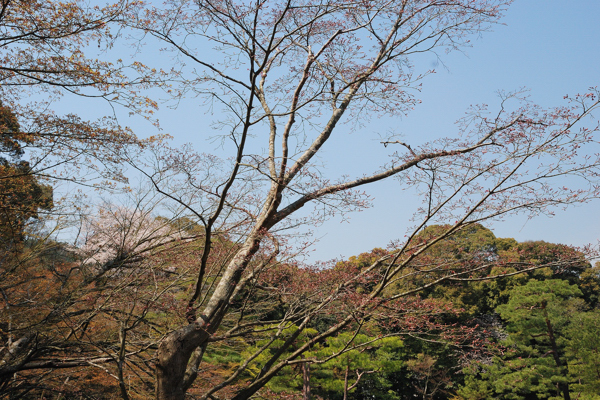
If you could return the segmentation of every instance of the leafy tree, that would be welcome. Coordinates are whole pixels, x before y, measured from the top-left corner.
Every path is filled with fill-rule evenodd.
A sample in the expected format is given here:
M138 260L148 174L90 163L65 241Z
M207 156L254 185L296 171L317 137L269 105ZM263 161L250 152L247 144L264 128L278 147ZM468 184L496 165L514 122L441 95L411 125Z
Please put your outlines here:
M307 359L306 363L285 368L281 374L270 381L268 387L275 392L298 392L310 384L310 393L320 398L333 399L341 399L362 398L360 393L366 391L368 397L375 396L381 399L400 399L391 389L392 384L385 378L389 374L399 373L405 365L399 356L403 346L401 338L394 336L378 338L361 333L343 332L336 336L328 338L324 343L316 345L304 355ZM262 364L273 355L263 351L248 370L253 377L259 374ZM272 348L276 349L284 343L284 336L273 343ZM263 340L247 351L254 352L267 341ZM304 335L315 336L319 332L312 330L306 330ZM296 326L287 329L287 335L297 330ZM305 342L308 338L300 339L299 343Z
M398 400L397 394L390 390L392 385L384 378L390 374L398 373L403 368L403 363L398 355L402 347L402 341L397 337L390 337L379 339L362 334L352 337L352 333L343 333L335 337L329 338L321 349L317 349L317 358L321 359L339 352L346 347L348 343L352 343L355 348L344 353L323 364L312 367L313 375L312 380L315 393L320 394L325 398L340 399L360 398L359 392L366 392L370 395L382 399ZM353 391L357 391L357 396L352 396Z
M600 359L598 356L600 353L600 339L598 334L600 327L600 313L597 309L592 311L576 313L570 316L571 320L567 332L566 355L569 360L569 373L572 378L570 388L575 398L584 399L598 399L600 391Z
M577 396L593 394L599 378L593 374L594 364L582 368L582 360L594 351L596 344L589 340L598 322L596 313L585 312L580 290L566 280L552 279L541 281L533 279L521 286L515 286L510 293L510 299L506 304L498 306L497 310L505 321L507 337L502 343L506 349L503 355L495 357L491 364L479 364L459 392L461 398L481 398L498 396L508 399L572 399L571 394L578 393ZM578 388L574 392L573 385L576 381ZM578 367L571 366L573 361ZM575 352L579 358L575 361ZM479 372L479 378L474 377Z
M23 245L27 224L33 219L37 218L39 210L49 210L52 206L52 188L39 182L37 178L31 174L31 169L28 162L19 160L23 152L21 144L27 142L27 137L21 132L16 116L11 110L0 103L0 264L7 265L13 263L8 260L14 260L23 250Z
M441 241L428 252L433 258L446 260L447 264L456 259L465 259L480 257L497 262L492 269L492 275L508 275L497 279L474 279L470 281L449 282L423 292L423 295L446 299L464 311L464 317L470 318L488 314L495 314L497 306L504 304L508 301L512 288L526 284L531 279L543 280L550 279L562 279L582 287L586 285L582 279L590 280L589 285L593 285L593 271L583 252L564 245L548 243L541 241L530 241L519 243L511 238L496 238L492 231L480 225L477 225ZM522 274L513 274L518 270L513 266L519 263L534 265L547 265L547 268L537 268ZM445 227L435 225L427 228L419 235L427 235L432 232ZM567 263L560 261L567 258L572 261Z
M76 183L86 187L92 186L113 188L125 180L121 170L125 152L137 150L153 140L141 141L112 117L90 122L73 115L57 115L50 106L62 96L101 97L113 103L128 103L135 111L137 104L153 106L137 97L133 103L134 87L146 87L142 64L125 65L87 56L97 46L99 53L111 47L115 38L110 29L135 3L125 0L102 6L79 0L55 1L22 1L2 0L0 4L0 128L0 290L2 297L0 316L0 394L8 397L85 396L85 392L73 382L83 378L103 396L117 386L123 355L113 351L120 335L129 339L127 332L146 317L147 311L127 289L136 275L120 271L120 281L112 286L103 281L110 269L123 267L122 259L102 268L83 262L74 247L52 240L60 229L77 227L77 219L85 210L80 197L53 198L54 187L60 183ZM137 314L137 318L109 318L108 308L115 315L127 308ZM86 367L115 361L115 373L99 366L94 376ZM112 308L109 299L120 301L120 308ZM128 79L126 71L136 70L136 77ZM109 357L98 348L111 351ZM113 290L112 296L105 297L108 290Z
M532 242L518 243L512 239L498 239L489 231L484 234L487 240L480 240L478 232L486 228L478 227L463 235L457 240L443 240L434 249L435 257L444 257L448 260L457 256L462 257L468 256L468 252L458 253L461 248L478 250L475 244L483 243L488 250L484 255L489 259L500 260L504 259L549 266L517 275L512 275L516 270L509 264L498 263L493 269L494 274L507 274L511 275L492 280L480 280L456 282L436 286L433 290L423 291L423 295L444 299L464 309L457 320L464 325L471 321L478 324L481 329L486 329L489 339L500 341L506 336L506 330L523 328L505 320L500 320L495 313L515 301L514 295L530 281L563 280L565 285L569 283L584 285L583 278L589 276L592 270L582 254L565 246L542 242ZM507 368L505 362L498 359L492 365L489 359L474 355L468 355L467 359L486 372L485 379L476 379L473 374L482 370L476 368L466 375L464 385L460 375L452 379L455 385L463 385L460 391L462 398L479 398L483 399L493 397L495 391L493 382L505 380L510 383L515 377L499 371L500 366ZM457 358L457 354L447 353L440 356L452 367L459 369L466 359ZM573 262L564 264L552 262L562 259L566 254L571 254ZM525 388L530 389L531 382L520 380ZM531 358L518 352L514 357ZM441 227L433 226L427 228L434 230ZM587 307L582 304L582 311ZM414 354L419 349L412 349Z
M597 308L600 300L600 263L596 262L594 266L583 271L582 271L578 285L582 291L585 300L588 305L592 308Z
M555 280L539 281L531 280L526 285L517 287L512 290L509 302L498 307L499 314L508 322L507 330L509 334L508 345L516 345L516 351L528 356L526 360L521 361L513 360L511 367L517 370L522 369L514 376L508 375L502 382L521 382L530 382L530 388L523 386L527 390L540 391L542 396L546 393L552 393L558 387L558 392L553 396L562 395L565 400L570 399L569 382L567 361L565 357L563 340L569 320L568 315L577 311L579 305L574 298L581 296L581 291L577 287L562 280ZM513 386L514 391L519 390Z
M20 126L14 113L7 107L0 105L0 154L3 154L0 158L3 164L10 162L6 157L15 158L21 156L23 152L19 141L27 140L20 131Z

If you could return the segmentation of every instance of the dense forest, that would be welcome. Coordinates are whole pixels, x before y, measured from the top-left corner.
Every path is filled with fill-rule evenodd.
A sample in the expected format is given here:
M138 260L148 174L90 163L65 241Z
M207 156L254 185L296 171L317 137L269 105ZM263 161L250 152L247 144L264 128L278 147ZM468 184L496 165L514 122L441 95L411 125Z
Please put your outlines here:
M404 278L387 287L385 297L403 294L400 303L380 305L378 312L351 323L331 337L313 343L303 354L304 362L288 365L257 394L255 398L282 399L568 399L597 399L600 388L600 309L600 265L592 267L581 252L563 245L498 238L482 225L473 225L441 240L417 261L405 265ZM175 325L184 321L185 291L198 271L194 261L202 252L202 228L188 220L146 216L126 209L105 210L102 225L97 221L85 243L78 248L41 237L32 227L38 224L39 212L52 209L51 192L33 180L12 194L24 207L2 222L3 296L11 301L2 309L2 384L0 391L3 398L79 398L84 399L149 398L153 389L153 359L159 340ZM286 350L282 345L299 331L296 320L284 316L298 307L307 307L317 293L347 274L357 275L391 252L376 248L323 270L282 261L256 279L247 295L241 294L232 302L229 317L216 333L217 344L206 350L191 396L229 381L228 394L252 382L279 348L289 352L328 330L372 283L366 280L335 301L331 309L317 315ZM444 275L440 269L476 261L495 263L491 273L500 276L491 280L486 272L461 280L444 282L411 294L411 290ZM223 235L213 243L220 265L233 255L238 244ZM424 239L449 227L435 224L422 230L416 239ZM262 327L240 335L230 334L243 318L246 324ZM104 263L120 259L120 269L107 269ZM534 266L529 272L517 273L520 264ZM21 168L16 164L4 161L5 168Z
M497 238L488 227L514 215L532 219L600 198L600 124L594 116L600 106L598 87L563 97L555 107L538 107L523 91L499 92L496 106L472 106L456 123L456 131L425 140L419 131L406 137L369 128L383 118L396 124L417 106L422 85L433 72L416 62L422 53L436 57L471 46L471 40L501 22L510 0L170 0L164 1L0 0L0 399L149 399L165 400L328 399L597 399L600 388L599 333L600 270L597 249ZM376 183L394 186L417 199L416 203L398 201L395 208L415 207L387 246L351 258L312 262L305 254L319 244L311 228L372 206L371 186ZM136 118L159 130L158 109L166 115L185 102L199 111L185 117L198 123L189 134L199 143L176 145L166 133L138 135L123 124ZM383 161L378 166L355 159L365 141L376 142ZM332 156L337 138L352 150ZM328 168L332 160L346 162L345 167Z
M384 298L402 294L400 303L382 302L377 312L349 324L334 335L312 343L304 353L304 362L286 366L257 394L257 398L282 399L528 399L596 399L600 390L600 265L592 267L583 253L562 245L500 238L478 223L452 233L405 266L402 277L386 287ZM77 247L52 240L39 226L44 213L53 210L52 190L27 173L28 162L21 160L19 126L10 109L3 108L3 143L2 176L12 176L2 181L2 218L0 226L3 296L6 302L1 312L1 397L33 399L44 398L147 398L153 390L153 358L159 341L176 323L184 323L185 293L197 272L196 260L203 253L203 227L186 218L167 219L124 208L107 208L85 227L85 240ZM286 318L286 314L307 306L315 295L348 274L357 276L394 252L378 248L327 268L311 268L280 259L232 302L230 314L216 333L218 344L206 350L191 396L230 380L231 392L252 382L279 348L289 352L328 330L376 281L364 279L347 294L337 299L327 312L317 314L295 339L293 347L283 348L284 342L300 331L295 318ZM449 280L428 287L449 269L480 262L494 264L490 271L471 271L467 279ZM224 234L213 242L212 263L223 266L240 245ZM421 230L414 240L423 243L449 229L449 225L432 225ZM262 327L242 335L230 334L243 317L247 324ZM520 273L520 265L527 265L530 271ZM216 271L210 279L219 279Z

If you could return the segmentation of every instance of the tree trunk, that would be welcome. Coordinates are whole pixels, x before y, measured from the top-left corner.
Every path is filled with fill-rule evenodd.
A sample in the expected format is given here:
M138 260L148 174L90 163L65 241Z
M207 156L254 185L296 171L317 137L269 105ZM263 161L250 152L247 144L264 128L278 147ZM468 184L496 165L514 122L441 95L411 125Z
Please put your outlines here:
M303 363L302 365L303 377L303 387L302 392L303 396L303 400L309 400L311 399L310 384L310 367L309 363Z
M348 364L346 367L344 383L343 398L343 400L347 400L348 388L349 367L349 362L348 360Z
M192 323L168 334L159 345L156 364L156 400L184 400L187 389L193 381L195 374L188 370L188 363L194 351L205 343L218 328L227 311L231 297L246 267L258 250L261 237L256 230L248 238L242 247L231 260L202 314ZM186 382L186 377L193 377Z
M157 400L184 400L186 389L184 383L184 379L188 362L194 350L210 337L210 333L205 329L206 325L197 321L170 334L161 342L157 353L156 374L157 378L156 387L156 396Z

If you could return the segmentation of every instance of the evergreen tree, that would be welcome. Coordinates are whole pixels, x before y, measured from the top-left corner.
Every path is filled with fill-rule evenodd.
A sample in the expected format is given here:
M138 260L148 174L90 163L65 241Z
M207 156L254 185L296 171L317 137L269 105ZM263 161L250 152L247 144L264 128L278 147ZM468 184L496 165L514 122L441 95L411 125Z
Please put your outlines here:
M497 311L505 322L507 338L502 342L505 350L490 363L479 363L470 367L464 386L458 391L458 399L475 399L496 398L516 400L545 399L551 400L590 399L600 398L596 393L600 382L599 367L596 354L600 346L597 336L600 321L598 312L586 311L587 306L583 300L581 290L564 279L549 279L541 281L533 279L523 285L514 287L509 294L511 299L505 304L497 307Z
M17 255L21 249L23 244L25 228L29 220L37 218L40 209L49 210L52 206L52 188L39 182L38 178L33 176L28 162L21 160L24 151L22 145L28 142L27 135L22 133L16 116L11 110L0 103L0 264Z

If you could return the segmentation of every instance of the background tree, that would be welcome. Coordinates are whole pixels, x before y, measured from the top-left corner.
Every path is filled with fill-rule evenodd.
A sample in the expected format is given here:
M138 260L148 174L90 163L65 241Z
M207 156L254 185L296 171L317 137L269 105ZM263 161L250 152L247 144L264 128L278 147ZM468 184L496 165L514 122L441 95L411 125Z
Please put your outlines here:
M538 388L543 393L554 389L553 385L559 388L559 394L566 400L570 399L568 365L564 352L564 344L560 343L568 321L564 316L569 315L577 310L577 304L570 304L575 296L582 295L577 287L560 280L551 280L540 282L533 280L524 285L513 289L509 302L497 308L501 316L509 322L508 330L510 342L530 347L533 354L525 357L523 366L518 365L519 361L514 361L516 369L523 369L519 374L523 377L529 370L533 371L535 383L529 378L516 379L520 382L529 382L530 391L534 391ZM544 378L551 378L550 384L542 382ZM506 377L512 385L516 378ZM531 363L536 367L524 366ZM551 386L544 390L544 385Z
M305 355L317 362L304 364L286 368L269 382L268 388L275 393L303 393L303 398L307 397L305 393L309 392L313 398L342 399L360 398L360 394L354 394L362 391L382 399L395 399L400 398L391 390L392 384L386 379L388 375L400 372L404 364L399 356L403 345L402 340L394 336L385 337L381 335L371 336L362 333L355 336L348 332L343 332L336 336L328 338L324 343L316 345ZM261 371L258 367L273 355L269 350L257 357L255 365L248 367L252 378ZM301 344L311 336L317 335L319 331L308 328L296 343ZM284 343L283 337L272 348L276 348ZM295 331L298 327L290 327L286 336ZM257 346L265 345L266 340L258 341ZM335 358L331 356L340 353ZM253 347L250 351L257 351ZM307 382L307 369L309 374ZM306 389L309 384L310 390Z
M598 347L591 338L598 322L596 311L590 311L581 298L581 292L577 286L569 284L568 280L554 277L541 281L532 278L526 284L514 287L510 292L508 302L496 308L505 322L506 339L501 342L506 349L489 363L486 362L474 365L464 387L459 390L460 398L482 398L496 396L509 399L524 399L533 398L546 399L595 398L598 379L594 362L589 363L582 361Z
M566 355L569 361L569 374L572 378L570 388L572 392L582 399L592 399L598 396L600 385L600 364L597 356L600 350L600 341L597 334L600 324L600 316L598 310L596 309L592 311L576 313L571 321L567 334Z
M143 147L144 143L110 117L90 122L73 115L57 115L50 106L64 95L74 94L84 97L102 97L113 102L133 100L131 89L144 86L144 76L130 80L125 72L141 71L143 67L120 65L84 55L97 46L99 53L111 46L114 38L110 31L119 17L134 5L130 1L119 1L101 6L77 0L63 2L2 0L0 4L0 172L0 289L2 295L0 386L2 393L18 397L33 390L57 392L58 382L69 392L67 382L77 376L70 368L92 365L96 359L105 362L107 354L100 354L84 333L96 332L99 336L91 342L102 342L106 337L101 320L106 317L91 304L104 296L94 287L102 274L89 273L91 269L78 263L79 257L66 245L55 241L61 229L74 227L83 211L80 196L71 196L69 190L56 188L61 183L108 187L125 182L120 165L127 150ZM50 374L54 370L70 372ZM33 369L43 373L29 373Z
M52 203L52 188L39 183L36 178L31 175L31 170L28 162L19 160L23 153L21 143L28 140L20 130L17 118L9 108L0 106L0 225L0 259L4 263L8 262L8 257L15 257L22 249L26 225L33 218L37 218L39 209L50 210Z
M103 117L95 121L88 121L73 114L61 115L52 110L62 97L75 95L81 98L100 98L114 104L126 104L133 113L153 110L155 103L139 94L139 90L149 87L152 80L157 85L159 80L150 78L153 73L137 61L127 65L123 61L113 62L107 60L106 52L112 47L117 36L113 30L119 20L136 6L136 2L121 0L93 5L81 0L71 0L63 2L1 0L0 8L0 100L2 107L2 152L20 156L26 151L27 166L8 175L5 170L2 179L17 181L33 174L41 185L55 186L65 182L106 187L124 179L120 165L127 148L144 146L145 141L140 140L129 130L119 125L115 118Z
M78 0L59 2L2 0L0 4L0 169L0 289L2 295L0 386L2 393L17 397L29 393L73 393L67 382L87 373L71 369L114 360L122 361L113 350L99 355L97 345L108 338L107 330L119 325L108 321L106 310L94 302L103 300L108 290L96 287L109 268L96 269L81 261L80 254L56 239L62 229L76 227L83 210L80 196L71 196L70 190L57 190L58 185L74 183L87 187L114 188L116 183L126 183L121 169L125 154L133 148L137 151L152 140L142 141L110 117L90 122L72 114L59 116L51 107L62 96L99 97L114 103L128 103L132 111L151 108L155 104L134 96L137 88L148 87L148 77L141 63L125 64L121 61L115 63L89 55L97 48L100 53L109 49L116 38L112 29L120 17L138 3L125 1L94 5ZM133 296L122 305L141 312L137 317L123 323L121 333L140 323L146 313ZM121 282L115 285L113 299L127 291L126 277L136 275L123 273ZM123 266L123 257L117 259L112 267ZM92 332L99 336L90 341Z

